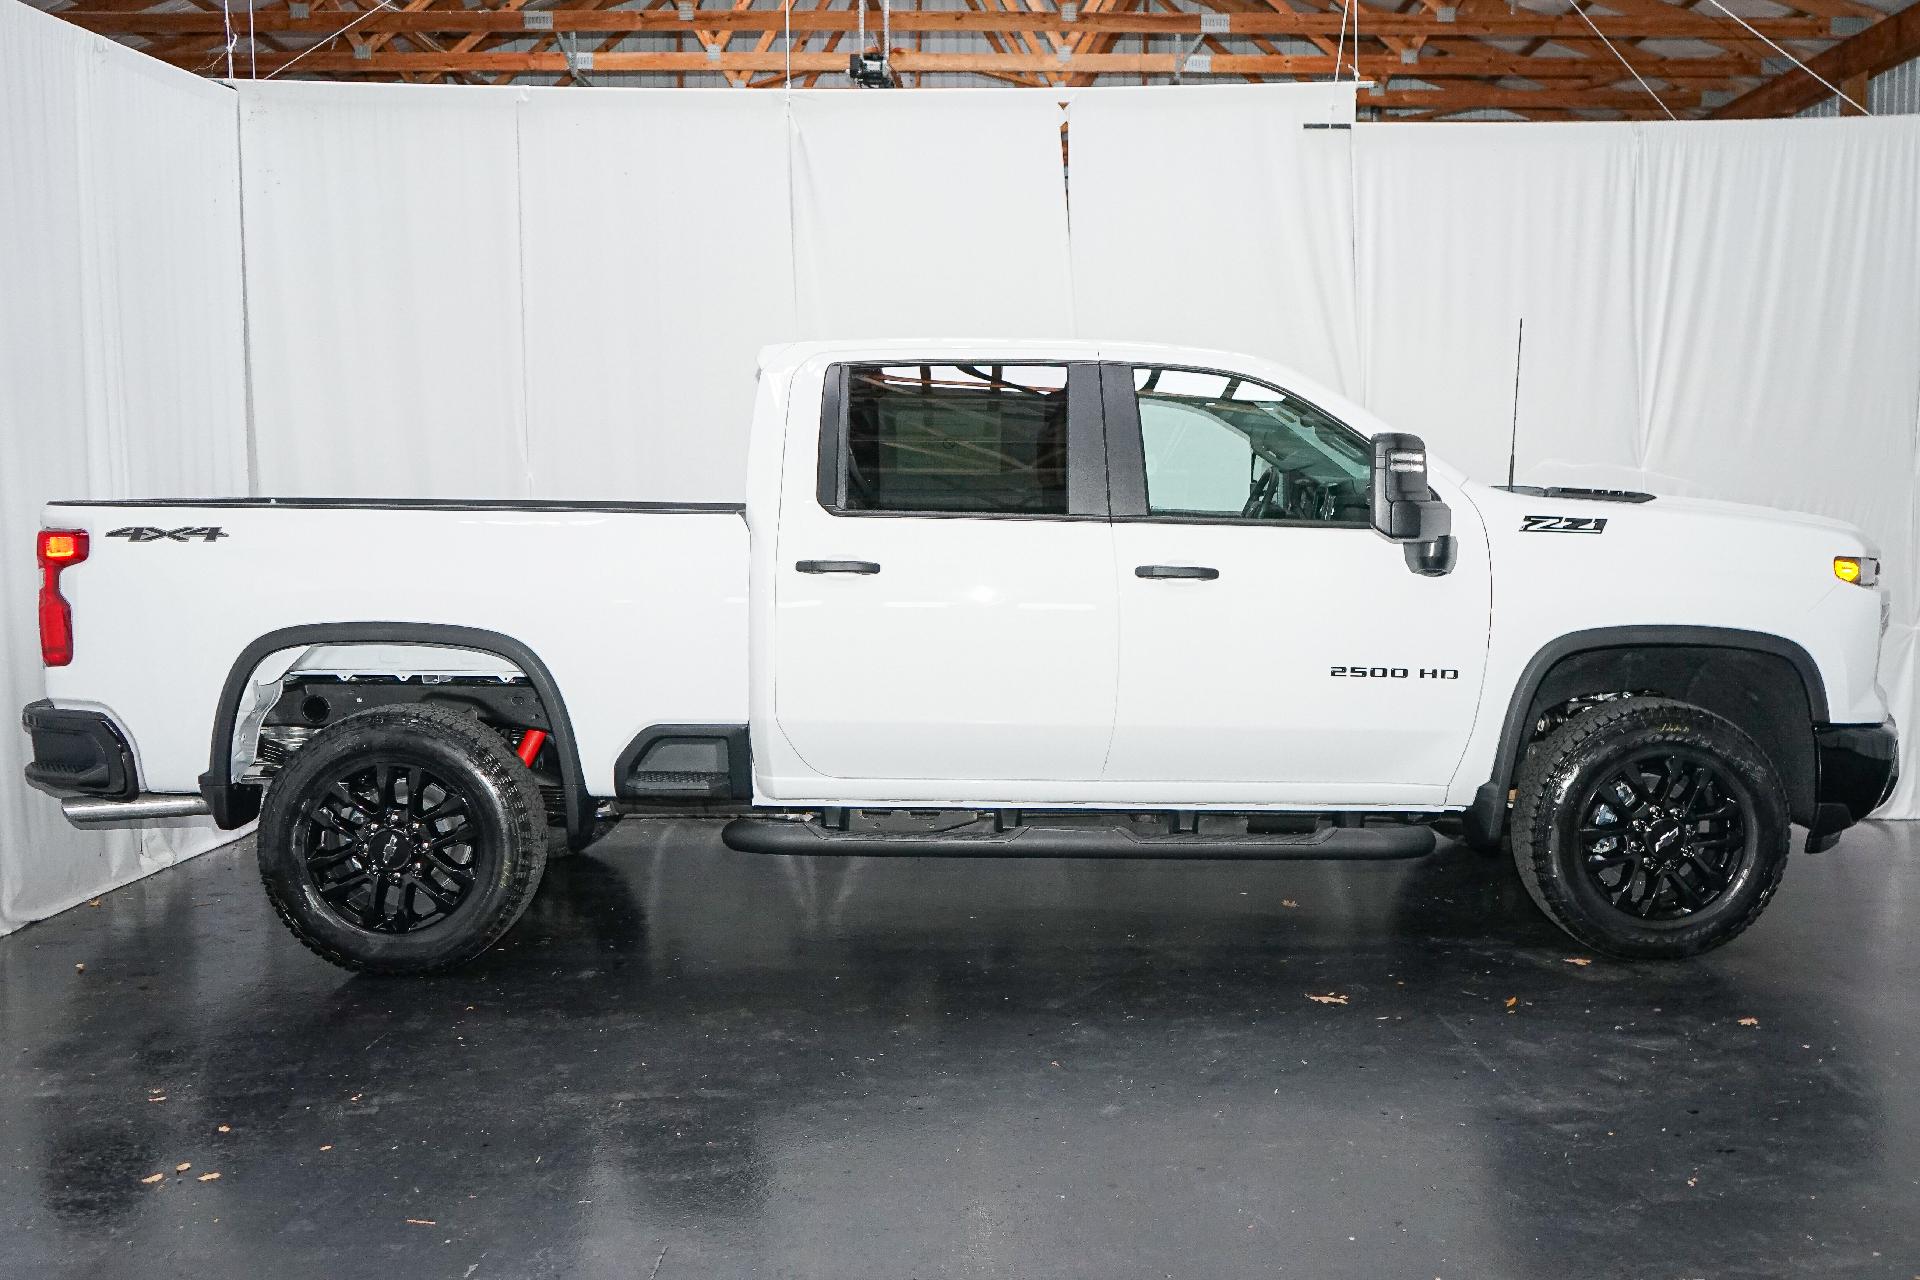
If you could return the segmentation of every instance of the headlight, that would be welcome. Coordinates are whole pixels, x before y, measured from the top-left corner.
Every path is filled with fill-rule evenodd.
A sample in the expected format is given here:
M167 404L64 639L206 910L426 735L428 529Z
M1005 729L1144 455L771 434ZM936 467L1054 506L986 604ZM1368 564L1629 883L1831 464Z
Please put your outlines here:
M1879 562L1876 557L1842 556L1833 559L1833 573L1842 581L1866 587L1878 586Z

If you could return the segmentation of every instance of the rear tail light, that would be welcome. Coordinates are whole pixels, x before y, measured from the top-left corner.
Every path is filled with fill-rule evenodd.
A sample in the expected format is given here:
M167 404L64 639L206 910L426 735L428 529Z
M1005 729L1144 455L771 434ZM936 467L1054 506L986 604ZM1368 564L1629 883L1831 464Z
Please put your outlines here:
M63 569L86 560L89 549L89 534L78 530L40 530L36 546L37 559L43 575L38 601L38 615L43 661L48 668L71 664L73 656L73 632L71 610L60 591L60 575Z

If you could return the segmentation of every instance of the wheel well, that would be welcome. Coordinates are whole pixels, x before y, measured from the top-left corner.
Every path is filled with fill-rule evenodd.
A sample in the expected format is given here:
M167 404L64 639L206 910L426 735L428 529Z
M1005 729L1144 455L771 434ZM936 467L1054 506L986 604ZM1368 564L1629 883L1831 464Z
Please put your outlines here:
M1675 646L1651 648L1598 650L1574 654L1559 661L1547 672L1529 705L1530 741L1600 696L1614 694L1647 694L1671 698L1716 714L1736 725L1760 746L1785 784L1791 814L1802 823L1812 816L1816 782L1812 711L1803 682L1791 663L1778 655L1747 650Z
M1490 780L1477 793L1468 820L1476 836L1496 839L1504 829L1509 792L1526 747L1572 715L1616 695L1651 694L1689 703L1725 718L1748 734L1766 754L1784 783L1792 819L1804 825L1813 817L1817 777L1813 724L1826 717L1825 689L1807 653L1791 642L1763 634L1687 628L1642 628L1577 634L1545 648L1530 664L1515 690Z
M558 766L562 812L572 847L583 847L593 834L593 799L588 795L567 709L549 670L526 645L498 633L465 627L425 624L347 623L285 628L255 639L236 659L223 686L214 720L209 771L201 777L201 788L219 825L231 829L257 816L262 788L235 778L234 752L247 694L256 687L256 676L275 655L322 646L397 646L410 650L486 655L507 664L509 672L489 678L426 681L407 678L445 666L445 662L387 663L384 670L360 674L390 678L351 684L358 699L373 703L437 701L466 706L503 725L547 729ZM288 678L299 679L290 669L259 682L272 694L267 705L254 707L253 730L282 703Z

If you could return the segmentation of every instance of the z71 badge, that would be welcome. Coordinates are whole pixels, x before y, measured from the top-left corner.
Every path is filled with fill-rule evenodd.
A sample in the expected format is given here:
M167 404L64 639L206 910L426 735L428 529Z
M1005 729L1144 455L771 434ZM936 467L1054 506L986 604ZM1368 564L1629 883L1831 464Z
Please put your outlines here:
M222 528L208 526L167 529L139 526L127 526L110 531L106 536L116 538L126 538L132 543L145 543L166 540L185 542L196 540L211 542L228 536Z
M1602 534L1607 523L1607 518L1537 515L1524 515L1520 532L1549 532L1591 534Z

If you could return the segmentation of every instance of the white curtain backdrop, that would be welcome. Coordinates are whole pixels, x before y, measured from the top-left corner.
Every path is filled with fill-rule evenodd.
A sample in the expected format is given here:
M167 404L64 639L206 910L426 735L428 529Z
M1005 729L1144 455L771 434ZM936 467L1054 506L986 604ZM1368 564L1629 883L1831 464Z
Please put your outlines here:
M1359 391L1362 361L1355 318L1352 194L1353 85L1346 83L1284 86L1216 86L1169 89L1094 89L1075 91L1070 104L1070 188L1075 304L1086 336L1176 343L1272 355L1342 390Z
M798 93L792 97L794 232L800 338L826 338L958 335L993 337L1072 335L1075 320L1060 132L1064 117L1056 95L983 91L894 93L882 112L872 112L869 92Z
M258 481L264 493L501 497L525 496L528 458L525 406L519 169L514 123L520 93L510 88L418 93L405 86L371 85L343 95L338 84L246 83L240 110L249 332Z
M739 496L756 349L765 342L822 336L1088 336L1198 343L1275 357L1346 390L1485 481L1505 479L1516 324L1526 321L1517 469L1521 481L1634 486L1813 510L1860 522L1885 546L1895 610L1882 672L1909 739L1896 815L1920 815L1915 566L1920 560L1920 119L1635 125L1354 125L1351 85L887 93L541 89L197 81L17 5L0 5L0 325L6 645L0 692L16 707L39 694L26 547L42 500L67 494L278 493L725 499ZM191 848L176 839L73 835L47 801L0 787L0 929L57 908ZM22 739L0 741L0 779L18 778Z
M1478 478L1503 484L1507 468L1519 322L1525 320L1518 474L1529 482L1630 488L1641 479L1633 257L1636 134L1610 124L1567 124L1537 134L1493 125L1443 129L1439 145L1412 126L1370 126L1356 132L1358 300L1367 354L1367 379L1358 399Z
M518 110L530 494L542 497L714 501L733 500L745 467L745 434L732 428L752 412L755 351L795 335L785 113L777 95L711 89L659 92L610 89L600 92L534 91Z
M34 606L39 577L30 552L44 502L56 498L244 492L248 483L234 94L18 4L0 4L0 415L0 706L8 718L44 693ZM48 915L219 842L208 823L149 825L146 830L85 834L70 829L53 802L19 780L28 743L16 726L0 733L0 934Z

